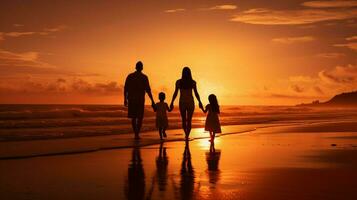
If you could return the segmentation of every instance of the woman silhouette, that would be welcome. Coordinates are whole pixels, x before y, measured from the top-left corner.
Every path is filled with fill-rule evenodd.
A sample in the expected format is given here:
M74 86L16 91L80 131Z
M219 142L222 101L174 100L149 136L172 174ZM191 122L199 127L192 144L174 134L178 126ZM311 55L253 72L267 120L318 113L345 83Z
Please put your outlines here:
M182 71L182 78L176 81L175 90L172 99L170 107L171 109L173 108L173 104L177 96L179 89L180 91L179 107L182 120L182 127L185 133L185 137L187 141L189 139L189 135L191 130L192 118L195 106L194 103L194 99L192 94L192 90L193 90L197 99L199 103L199 107L203 109L203 106L198 93L196 83L192 78L191 71L189 67L184 67Z

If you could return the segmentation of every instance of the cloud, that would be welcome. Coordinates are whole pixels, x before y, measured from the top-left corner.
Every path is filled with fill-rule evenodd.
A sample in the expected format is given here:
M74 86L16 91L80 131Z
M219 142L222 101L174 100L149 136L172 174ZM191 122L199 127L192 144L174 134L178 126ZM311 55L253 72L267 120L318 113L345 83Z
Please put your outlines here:
M15 27L23 27L25 25L21 24L18 24L16 23L12 25Z
M77 79L71 83L70 88L73 91L78 92L83 94L96 95L100 94L103 95L110 95L117 94L121 92L122 92L123 86L119 86L117 82L113 81L105 83L94 83L88 82L82 79Z
M324 70L319 72L318 75L320 79L326 83L337 85L335 84L340 84L347 85L345 84L351 85L355 85L357 88L357 65L350 65L352 64L345 66L337 66L331 70Z
M343 57L346 55L342 53L337 53L332 52L328 53L320 53L315 56L322 58L334 59L338 58Z
M356 7L357 5L357 1L349 0L331 0L329 1L310 1L302 3L303 6L315 8L339 8L352 7Z
M317 96L312 96L300 94L295 93L295 94L286 93L276 92L267 92L263 93L259 92L261 93L252 93L248 96L250 97L259 98L265 98L272 99L270 98L283 99L292 99L290 100L299 99L303 100L306 99L315 99L316 97Z
M313 89L316 93L323 95L324 93L324 91L318 86L314 86Z
M350 41L352 42L348 42L343 44L336 44L332 46L339 47L346 47L353 50L357 51L357 41L354 40L357 40L357 36L353 36L345 38L345 40Z
M310 42L315 40L315 38L311 36L302 36L298 37L291 37L275 38L271 40L274 42L285 44L303 43Z
M237 9L237 6L232 4L225 4L221 5L217 5L212 7L206 8L202 8L202 10L233 10Z
M301 86L297 85L291 85L291 89L295 92L297 93L301 93L305 91L304 90Z
M75 77L97 77L101 74L93 73L78 73L62 69L60 69L53 65L43 61L40 59L40 55L44 55L42 53L34 51L25 52L17 53L4 50L0 49L0 70L1 72L0 77L11 76L16 74L49 75L63 75Z
M186 10L187 9L182 8L178 8L176 9L172 9L166 10L163 12L169 13L182 12Z
M61 95L73 94L77 94L89 96L113 96L120 95L123 90L123 86L114 81L104 82L92 82L81 79L76 78L69 80L62 78L54 79L51 81L47 81L33 80L32 78L28 78L27 80L9 84L9 83L0 80L0 95L13 94L35 94L52 95L56 94Z
M2 35L8 37L17 37L29 35L33 35L37 33L35 32L5 32L7 33L3 33Z
M40 61L39 58L39 52L32 51L19 53L12 52L0 49L0 66L28 66L32 67L49 68L53 68L53 66L45 62Z
M352 37L347 37L346 40L348 41L357 40L357 36L350 36Z
M60 25L55 27L49 28L44 28L44 30L43 31L48 33L51 32L58 32L66 29L68 27L64 25Z
M261 8L257 8L244 11L241 13L234 16L231 20L232 21L258 25L298 25L309 24L326 21L335 20L342 20L356 18L357 14L357 9L330 9L326 10L320 9L311 9L289 10L274 10Z
M340 44L336 44L333 46L338 47L346 47L353 50L357 51L357 42L353 42L353 43Z
M19 31L13 32L0 32L0 40L6 40L4 39L8 37L12 38L15 38L23 36L38 35L49 35L49 34L61 31L67 28L68 27L64 25L60 25L55 27L49 28L45 28L41 31L29 31L17 32Z
M305 99L306 101L310 101L318 99L322 100L326 100L337 94L344 92L352 91L356 90L357 86L357 65L350 64L343 66L337 66L333 68L329 69L322 70L314 75L310 76L303 75L289 77L288 80L280 80L274 83L276 85L271 85L268 90L261 90L253 92L253 97L258 97L257 94L258 94L262 97L282 99L291 99L295 98L300 99Z

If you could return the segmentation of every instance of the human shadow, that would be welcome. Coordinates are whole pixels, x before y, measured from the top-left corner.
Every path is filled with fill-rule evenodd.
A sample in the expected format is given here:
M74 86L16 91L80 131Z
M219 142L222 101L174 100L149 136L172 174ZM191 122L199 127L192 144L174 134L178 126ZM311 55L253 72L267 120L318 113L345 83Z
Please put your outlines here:
M125 186L125 192L126 198L132 200L136 199L140 200L145 198L145 175L143 166L139 147L135 147L132 151L132 157L130 163L128 167L128 175Z
M210 148L208 152L206 152L206 160L208 168L208 173L209 183L214 184L214 185L219 181L220 177L219 162L221 154L221 150L217 149L215 149L214 142L215 141L211 141Z
M185 143L185 148L181 165L180 176L181 176L180 185L180 193L181 199L185 199L185 200L194 198L194 192L195 176L195 172L193 166L192 167L191 155L189 147L189 143L187 140Z

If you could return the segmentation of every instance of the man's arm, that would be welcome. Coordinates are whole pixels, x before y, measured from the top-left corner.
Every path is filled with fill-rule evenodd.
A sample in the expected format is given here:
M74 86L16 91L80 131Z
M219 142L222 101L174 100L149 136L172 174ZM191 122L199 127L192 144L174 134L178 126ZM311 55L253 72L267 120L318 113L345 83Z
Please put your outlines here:
M124 95L123 93L124 99L124 106L128 106L128 99L127 101L128 95L128 76L125 81L124 90Z
M153 106L155 104L154 101L151 91L151 90L148 78L146 78L146 89L145 89L148 95L151 100Z

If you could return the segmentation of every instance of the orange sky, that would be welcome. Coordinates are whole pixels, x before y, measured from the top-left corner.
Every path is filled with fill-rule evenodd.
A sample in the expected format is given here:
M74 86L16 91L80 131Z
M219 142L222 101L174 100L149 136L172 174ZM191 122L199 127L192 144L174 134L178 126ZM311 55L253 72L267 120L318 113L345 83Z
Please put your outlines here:
M142 60L144 64L144 73L148 75L155 98L159 91L165 91L170 101L175 82L181 75L182 68L187 65L191 68L204 104L210 92L216 94L221 104L243 104L247 105L264 104L274 105L307 102L317 99L325 100L337 93L357 89L357 1L343 0L321 1L276 0L268 1L261 0L233 1L103 1L12 1L0 1L0 103L96 103L115 104L122 103L122 88L126 75L134 70L136 61Z

